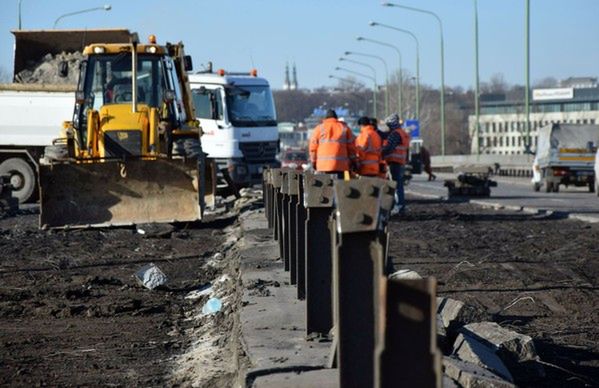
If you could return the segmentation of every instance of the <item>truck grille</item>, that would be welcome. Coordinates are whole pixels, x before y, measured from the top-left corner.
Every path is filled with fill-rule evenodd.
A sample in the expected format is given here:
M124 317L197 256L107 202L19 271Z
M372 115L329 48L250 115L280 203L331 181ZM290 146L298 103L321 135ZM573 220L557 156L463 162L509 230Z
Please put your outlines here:
M248 142L244 143L240 143L239 146L244 158L247 163L264 163L271 162L275 159L277 151L277 142Z
M105 154L106 157L114 157L121 158L127 156L141 156L141 131L135 130L120 130L118 131L110 131L104 132Z

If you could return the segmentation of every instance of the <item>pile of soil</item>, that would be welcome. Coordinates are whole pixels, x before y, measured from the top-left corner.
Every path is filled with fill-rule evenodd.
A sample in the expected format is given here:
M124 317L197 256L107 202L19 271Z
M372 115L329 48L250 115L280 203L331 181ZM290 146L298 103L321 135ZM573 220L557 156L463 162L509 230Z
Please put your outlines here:
M0 385L23 386L45 385L58 386L161 386L168 385L168 378L174 357L189 347L190 337L183 335L189 324L185 313L202 301L190 301L183 298L191 291L200 288L220 275L215 267L204 264L220 247L222 222L177 226L169 232L142 235L134 228L57 231L42 231L37 228L37 214L24 214L0 220ZM157 265L169 279L165 285L153 290L145 289L132 275L149 262Z
M534 215L505 211L495 211L464 203L451 203L435 200L413 200L408 203L408 215L392 219L389 253L397 269L408 268L416 271L423 276L435 276L438 281L438 295L461 300L491 314L493 320L505 327L533 337L541 360L555 365L560 368L545 366L547 377L541 381L535 381L531 385L554 387L599 385L599 249L599 225L573 221L550 215Z
M64 85L76 84L78 80L80 62L83 60L83 54L79 52L75 52L69 53L64 52L55 55L49 54L45 55L40 61L35 62L29 61L26 68L15 75L15 82L20 83L51 84L66 84ZM59 74L61 62L66 62L68 66L68 73L65 78Z

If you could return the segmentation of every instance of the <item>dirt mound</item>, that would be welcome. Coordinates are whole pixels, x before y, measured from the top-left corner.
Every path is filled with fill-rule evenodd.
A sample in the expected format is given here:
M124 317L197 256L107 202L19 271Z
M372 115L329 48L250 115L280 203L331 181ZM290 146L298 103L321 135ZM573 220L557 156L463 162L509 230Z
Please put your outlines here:
M80 63L83 59L82 53L78 52L69 53L63 52L57 55L47 54L39 62L27 62L27 68L15 75L15 82L20 83L55 84L76 84L78 80L79 68ZM62 62L66 62L68 66L68 74L64 77L60 75L60 67Z

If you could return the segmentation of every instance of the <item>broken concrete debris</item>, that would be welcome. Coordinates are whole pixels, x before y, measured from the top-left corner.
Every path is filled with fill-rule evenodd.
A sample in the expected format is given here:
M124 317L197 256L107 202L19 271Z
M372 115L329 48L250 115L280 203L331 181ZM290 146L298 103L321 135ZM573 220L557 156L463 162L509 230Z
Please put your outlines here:
M166 276L157 266L151 263L138 270L135 274L135 276L142 285L147 288L151 290L155 289L155 288L165 284L168 280Z
M513 382L513 377L501 359L495 354L495 350L484 343L479 341L475 338L464 334L460 334L454 344L454 348L453 355L462 360L486 369L491 371L509 382Z
M480 322L466 325L460 331L466 335L475 338L494 348L496 353L508 367L516 379L522 378L545 377L544 368L537 362L540 358L535 348L533 340L530 336L524 335L502 327L498 324L494 322Z

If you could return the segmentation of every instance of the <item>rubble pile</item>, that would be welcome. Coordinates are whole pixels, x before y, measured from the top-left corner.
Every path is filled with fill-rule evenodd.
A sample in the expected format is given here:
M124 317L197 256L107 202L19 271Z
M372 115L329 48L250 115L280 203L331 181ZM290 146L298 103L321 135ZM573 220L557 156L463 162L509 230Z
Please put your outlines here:
M69 53L64 52L55 55L49 54L45 55L39 62L28 61L26 69L21 71L15 75L15 82L20 83L53 84L76 84L79 71L79 65L83 58L82 52L75 52ZM60 64L65 61L68 65L68 74L64 77L60 75Z

